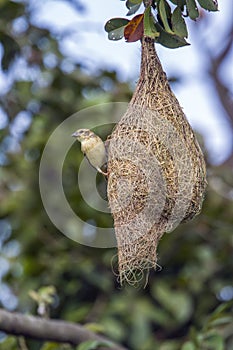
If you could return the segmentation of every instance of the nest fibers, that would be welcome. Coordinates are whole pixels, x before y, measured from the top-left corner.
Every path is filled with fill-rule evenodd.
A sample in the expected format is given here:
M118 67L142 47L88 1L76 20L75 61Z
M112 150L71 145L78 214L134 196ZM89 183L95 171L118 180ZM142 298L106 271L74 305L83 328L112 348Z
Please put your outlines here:
M114 221L115 230L118 246L118 259L120 282L126 281L132 285L138 282L144 277L144 272L156 267L157 258L156 253L158 242L164 232L171 231L181 222L188 221L200 212L206 185L206 169L203 155L196 138L175 96L171 90L166 75L156 54L153 40L148 38L142 38L142 49L141 72L136 89L128 108L110 136L108 154L108 198Z

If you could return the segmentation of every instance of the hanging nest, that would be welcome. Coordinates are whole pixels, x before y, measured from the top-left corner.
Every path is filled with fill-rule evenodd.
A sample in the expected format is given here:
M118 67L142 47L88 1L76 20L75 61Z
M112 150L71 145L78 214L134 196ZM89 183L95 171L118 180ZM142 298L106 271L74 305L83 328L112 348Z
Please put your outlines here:
M156 268L157 255L156 253L159 240L165 232L173 230L180 223L191 219L200 212L206 186L206 171L204 159L201 149L177 99L171 90L166 76L156 53L153 40L149 38L142 38L142 54L140 78L127 110L110 136L108 150L108 199L113 217L118 247L118 263L120 282L126 281L131 284L139 282L144 276L144 272L148 272L150 268Z

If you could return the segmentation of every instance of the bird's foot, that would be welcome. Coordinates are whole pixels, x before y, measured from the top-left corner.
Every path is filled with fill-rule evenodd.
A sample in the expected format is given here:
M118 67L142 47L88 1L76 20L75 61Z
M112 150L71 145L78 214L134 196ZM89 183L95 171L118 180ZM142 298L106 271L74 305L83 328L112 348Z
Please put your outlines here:
M108 177L109 174L107 170L107 172L104 172L102 169L98 168L97 171L103 175L107 177Z
M104 176L108 177L109 173L110 172L106 172L102 171L101 172Z

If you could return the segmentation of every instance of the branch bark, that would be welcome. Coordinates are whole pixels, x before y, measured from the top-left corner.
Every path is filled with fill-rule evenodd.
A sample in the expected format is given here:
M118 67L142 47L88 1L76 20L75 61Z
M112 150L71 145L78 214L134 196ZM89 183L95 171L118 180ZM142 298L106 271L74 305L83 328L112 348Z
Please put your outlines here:
M229 58L230 53L233 47L233 22L232 22L226 33L222 36L222 40L218 39L218 44L216 41L214 48L208 45L208 41L202 36L203 28L201 25L195 25L194 28L199 32L196 32L196 37L198 41L199 48L199 52L204 53L209 63L209 67L207 72L213 83L213 86L220 104L224 111L224 117L229 123L230 128L233 132L233 105L232 90L231 86L227 86L222 77L222 73L221 69L224 64L226 59ZM233 147L231 147L231 153L227 160L223 164L231 168L233 165ZM218 47L218 45L221 41L221 48ZM218 48L216 51L216 46Z
M74 345L78 345L83 342L89 340L95 340L111 344L111 349L114 350L128 350L120 345L114 343L110 340L104 337L98 335L88 330L83 326L73 323L60 320L50 320L39 317L33 316L24 315L19 313L14 313L6 311L7 310L0 309L0 330L8 334L36 339L44 341L51 341L61 343L69 343ZM109 347L102 347L101 350L109 349Z
M216 54L214 50L209 47L205 39L201 34L202 27L198 25L194 27L199 31L196 36L199 40L199 44L201 48L201 52L204 52L208 59L210 66L208 73L213 82L216 93L222 106L226 113L227 120L228 120L233 131L233 105L232 92L226 85L223 81L221 75L221 68L233 47L233 22L224 37L222 41L224 43L222 48L219 53Z

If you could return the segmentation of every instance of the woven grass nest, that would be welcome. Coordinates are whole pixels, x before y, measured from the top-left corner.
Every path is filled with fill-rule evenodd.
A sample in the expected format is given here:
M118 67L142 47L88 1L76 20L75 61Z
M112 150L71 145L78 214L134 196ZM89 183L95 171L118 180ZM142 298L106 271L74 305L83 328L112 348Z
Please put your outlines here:
M206 186L206 169L203 155L194 133L185 116L180 104L171 90L167 79L155 50L153 39L143 37L142 42L142 53L140 77L134 93L127 110L109 137L108 162L108 200L114 220L114 224L118 247L118 264L120 283L125 281L131 284L136 284L146 276L149 270L157 266L157 246L160 239L165 232L173 230L180 223L191 219L200 212Z

